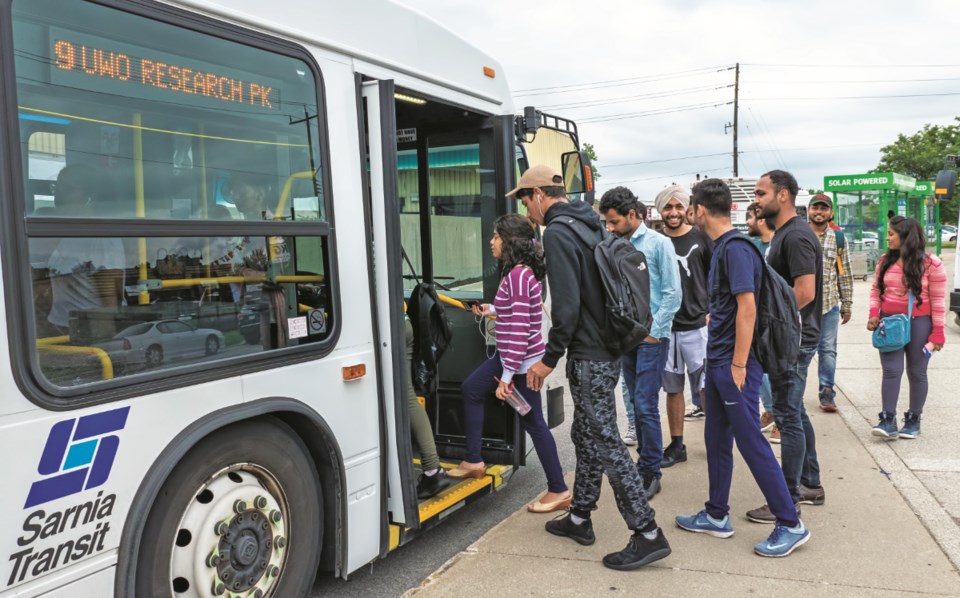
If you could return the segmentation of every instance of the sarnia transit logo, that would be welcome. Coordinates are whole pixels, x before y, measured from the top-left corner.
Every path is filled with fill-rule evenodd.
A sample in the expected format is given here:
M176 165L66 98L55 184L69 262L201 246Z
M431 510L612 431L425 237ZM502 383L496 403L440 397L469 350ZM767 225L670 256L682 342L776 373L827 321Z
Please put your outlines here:
M124 429L129 410L129 406L109 411L57 422L51 429L38 466L38 474L46 477L32 484L24 508L28 508L100 486L107 481L119 446L119 438L111 433Z

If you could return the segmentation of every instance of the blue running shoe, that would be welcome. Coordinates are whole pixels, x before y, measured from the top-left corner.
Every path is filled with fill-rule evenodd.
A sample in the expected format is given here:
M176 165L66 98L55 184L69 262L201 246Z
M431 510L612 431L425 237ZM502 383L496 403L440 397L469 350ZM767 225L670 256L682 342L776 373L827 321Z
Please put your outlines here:
M811 535L808 529L800 522L796 528L789 528L778 521L775 525L774 529L768 539L760 543L755 546L755 552L760 556L777 558L781 557L785 557L792 553L795 549L807 542Z
M675 519L677 526L690 532L704 533L721 538L729 538L735 533L730 523L729 515L725 516L722 520L717 520L709 516L705 510L702 510L695 515L690 516L678 515Z
M920 416L910 411L904 412L904 425L899 431L899 438L914 439L920 435Z

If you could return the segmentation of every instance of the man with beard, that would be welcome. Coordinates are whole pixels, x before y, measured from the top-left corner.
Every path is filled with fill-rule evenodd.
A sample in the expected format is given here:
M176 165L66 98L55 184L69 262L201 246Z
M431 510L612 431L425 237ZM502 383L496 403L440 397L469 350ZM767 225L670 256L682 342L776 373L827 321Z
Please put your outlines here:
M680 306L682 292L677 257L672 244L664 235L654 232L645 225L646 210L631 191L625 187L616 187L603 193L598 211L605 217L608 231L630 241L646 258L650 280L650 309L653 319L649 335L635 348L625 353L622 359L623 373L634 402L638 448L637 470L642 474L646 496L650 500L661 488L661 465L663 458L662 433L659 409L659 396L668 355L669 339L673 318Z
M668 467L687 460L686 448L683 442L684 414L684 374L689 378L693 407L691 421L702 421L701 417L693 417L698 412L703 414L702 403L704 363L707 343L707 317L709 302L708 277L714 242L700 229L686 223L685 218L690 201L689 191L678 185L671 185L659 193L654 201L664 223L663 232L672 242L678 262L682 294L681 304L673 319L666 366L663 376L663 387L667 394L666 406L671 442L664 451L661 467Z
M808 224L797 214L795 202L799 186L791 173L780 170L773 170L763 175L755 185L755 199L760 208L759 217L771 219L776 231L767 254L767 263L793 287L801 317L800 350L796 367L786 372L768 372L773 381L773 404L775 420L782 437L781 463L786 483L798 510L800 503L820 504L824 502L825 492L821 485L814 430L804 407L803 400L808 368L819 343L822 300L822 251L818 240ZM775 523L776 519L767 504L746 513L749 519L759 523Z
M808 217L811 228L820 241L823 254L823 302L820 338L818 348L819 400L821 410L828 412L836 412L834 384L835 378L837 346L837 337L839 325L848 323L852 314L853 279L843 231L833 229L830 225L833 219L833 206L830 198L823 194L818 194L811 199L808 206Z
M747 206L746 221L748 234L763 256L765 257L775 231L770 227L767 219L758 217L759 209L755 201ZM775 423L773 412L773 406L772 392L768 374L764 373L762 380L760 392L761 401L764 410L761 414L761 432L770 431L769 441L777 445L781 442L780 432Z

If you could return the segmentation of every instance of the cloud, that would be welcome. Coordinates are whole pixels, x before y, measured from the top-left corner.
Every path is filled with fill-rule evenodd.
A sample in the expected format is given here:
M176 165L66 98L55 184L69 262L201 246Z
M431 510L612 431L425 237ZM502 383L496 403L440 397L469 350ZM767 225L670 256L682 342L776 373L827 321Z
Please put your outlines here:
M756 176L771 168L792 169L803 187L821 188L824 175L867 172L879 162L879 148L894 141L899 133L912 134L926 123L950 124L960 112L960 57L945 51L949 44L931 42L934 26L956 10L953 0L932 0L912 3L821 0L770 2L766 0L596 0L589 2L529 0L520 3L504 0L400 0L441 23L499 60L515 94L515 105L558 106L547 111L579 121L582 140L594 144L599 157L600 191L622 182L646 198L673 181L690 182L696 173L725 177L732 174L732 134L723 127L732 121L733 70L720 70L741 62L739 129L740 176ZM580 85L579 89L524 95L524 89ZM664 113L601 121L595 119L652 111ZM592 105L581 104L644 95L629 101ZM704 104L709 106L666 114L669 109ZM724 155L678 160L673 159L710 154Z

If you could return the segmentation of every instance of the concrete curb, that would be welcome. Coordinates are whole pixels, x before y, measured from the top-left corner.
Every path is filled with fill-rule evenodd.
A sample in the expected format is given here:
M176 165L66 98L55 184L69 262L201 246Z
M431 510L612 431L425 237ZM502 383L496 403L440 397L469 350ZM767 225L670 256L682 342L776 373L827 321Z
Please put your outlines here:
M893 449L885 441L879 440L871 434L872 424L863 416L850 398L855 395L837 381L836 385L849 405L838 411L851 432L859 441L903 497L950 561L956 571L960 572L960 528L942 505Z

